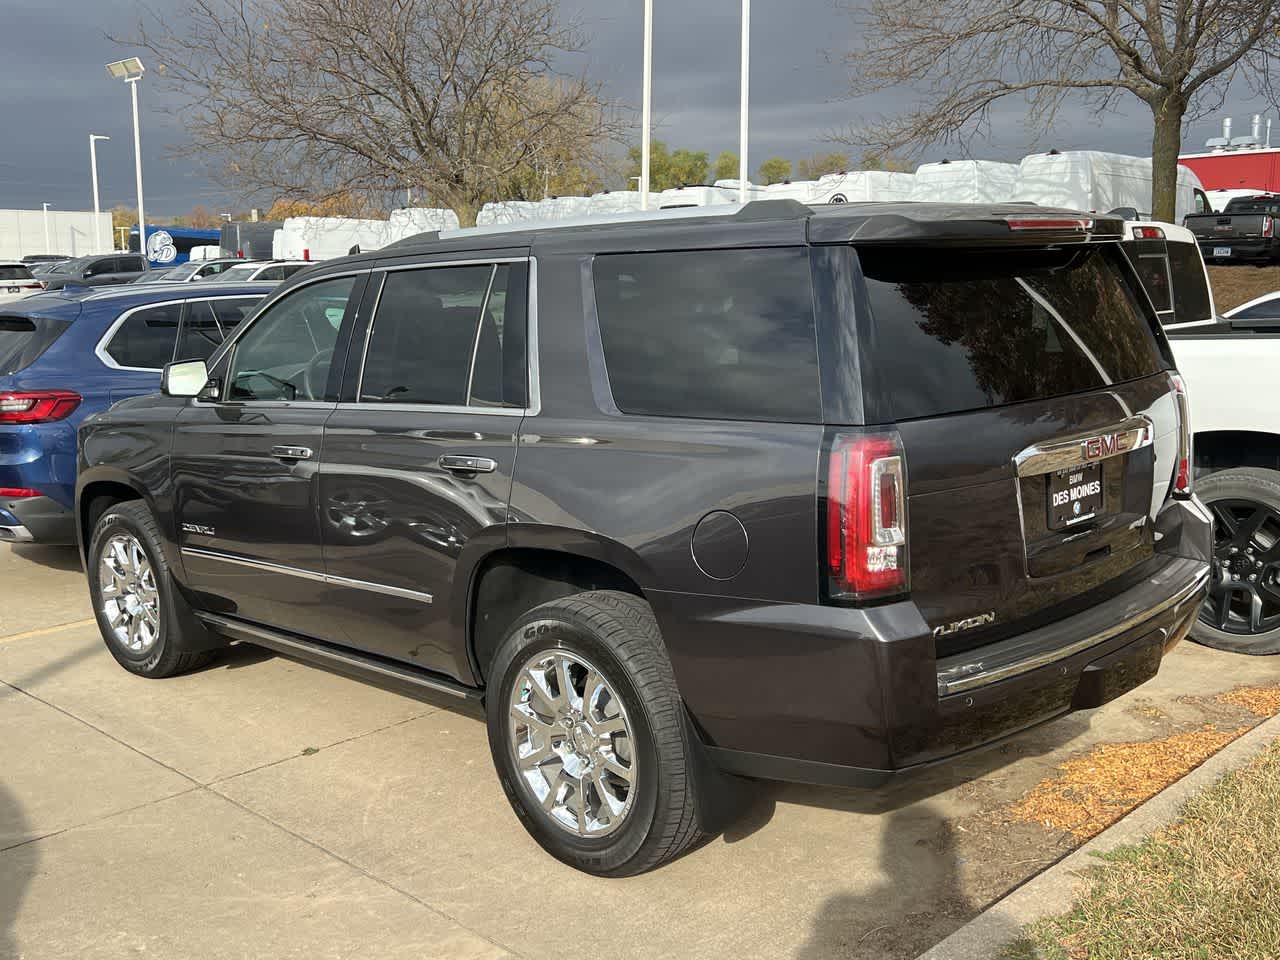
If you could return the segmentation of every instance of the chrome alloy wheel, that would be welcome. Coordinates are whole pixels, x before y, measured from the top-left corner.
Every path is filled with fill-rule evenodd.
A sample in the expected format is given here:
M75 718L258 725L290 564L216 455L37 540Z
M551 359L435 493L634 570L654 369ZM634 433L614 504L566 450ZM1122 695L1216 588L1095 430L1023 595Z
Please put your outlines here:
M634 804L637 771L631 727L622 701L595 667L576 653L558 650L540 652L525 662L514 685L509 704L510 746L512 757L527 792L557 826L579 837L604 837L620 827Z
M114 534L104 546L99 561L99 580L101 609L117 642L131 654L143 654L150 650L158 640L160 625L159 596L152 567L140 542L131 534Z

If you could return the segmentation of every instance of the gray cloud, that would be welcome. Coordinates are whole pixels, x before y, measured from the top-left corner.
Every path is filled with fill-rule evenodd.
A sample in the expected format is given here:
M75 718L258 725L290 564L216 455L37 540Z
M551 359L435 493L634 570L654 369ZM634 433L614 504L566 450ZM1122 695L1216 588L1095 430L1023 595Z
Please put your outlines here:
M26 2L6 4L6 53L0 60L0 119L11 134L0 156L0 207L37 207L42 200L64 210L90 207L87 137L91 131L113 137L98 148L103 204L134 203L132 134L127 90L106 75L102 64L130 53L109 41L106 34L130 34L144 9L136 0L51 0L42 6ZM750 152L753 170L766 156L781 155L794 160L824 146L822 138L860 116L897 113L915 101L911 90L892 91L855 101L842 99L847 78L837 54L856 42L852 22L827 0L755 0L753 7ZM738 108L739 0L655 0L654 94L655 135L671 143L714 152L737 148ZM1099 117L1078 106L1065 109L1051 132L1028 131L1020 104L1010 102L994 113L990 133L967 146L971 155L1014 159L1033 148L1057 146L1149 154L1149 123L1144 105L1132 100L1111 116ZM148 209L156 214L180 214L200 202L214 209L228 201L221 189L208 181L195 161L170 156L185 141L181 125L155 83L142 86L144 174ZM585 53L565 59L564 69L585 69L605 83L608 94L638 108L640 97L642 3L638 0L564 0L566 13L579 12L590 39ZM1240 89L1226 104L1238 120L1266 109ZM1218 130L1216 119L1192 125L1186 144L1198 145ZM928 157L960 154L958 147L927 150Z

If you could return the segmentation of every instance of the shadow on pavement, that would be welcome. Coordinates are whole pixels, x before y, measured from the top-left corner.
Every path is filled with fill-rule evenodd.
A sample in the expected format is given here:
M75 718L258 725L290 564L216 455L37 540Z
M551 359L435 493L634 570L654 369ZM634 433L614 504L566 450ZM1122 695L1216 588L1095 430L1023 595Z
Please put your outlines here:
M28 884L35 872L38 862L35 845L17 840L17 846L0 850L0 958L19 957L15 931L18 912ZM12 794L4 785L0 783L0 848L5 846L5 838L23 838L29 829L21 808Z
M876 878L867 877L871 870L850 863L849 878L861 891L833 895L819 908L807 938L794 955L797 960L913 958L951 932L961 920L967 919L976 911L963 891L954 836L948 822L928 804L894 812L884 828ZM833 862L832 869L839 872L841 865Z
M74 546L58 546L39 544L13 544L11 548L15 556L40 565L54 569L71 572L81 572L83 568L78 548Z
M723 834L726 843L741 841L769 824L779 803L799 804L866 815L888 815L990 775L1013 763L1050 752L1069 743L1087 732L1090 726L1090 712L1071 714L988 747L899 776L878 788L848 788L779 783L743 781L755 794L742 816Z
M69 668L88 658L98 650L102 641L95 635L93 639L78 646L59 657L44 664L22 677L8 681L0 681L25 692L40 682Z

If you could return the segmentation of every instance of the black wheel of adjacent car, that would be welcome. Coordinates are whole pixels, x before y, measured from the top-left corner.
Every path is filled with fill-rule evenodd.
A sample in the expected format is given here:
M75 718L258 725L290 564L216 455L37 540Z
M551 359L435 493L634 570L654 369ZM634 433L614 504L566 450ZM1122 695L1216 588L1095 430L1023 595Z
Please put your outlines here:
M593 591L542 604L519 618L495 654L486 702L491 753L504 790L523 825L544 849L567 864L595 875L617 877L641 873L675 857L703 837L698 827L696 790L674 676L651 609L642 599L619 591Z
M1210 593L1191 632L1192 639L1207 646L1242 653L1260 655L1280 653L1280 472L1255 468L1238 468L1209 475L1197 484L1197 494L1213 515L1215 543Z
M89 546L87 571L94 610L105 643L116 660L130 672L150 678L161 678L188 671L207 662L213 655L208 649L193 651L184 647L208 645L207 638L174 585L165 559L157 526L148 508L140 501L129 501L108 507L95 523Z

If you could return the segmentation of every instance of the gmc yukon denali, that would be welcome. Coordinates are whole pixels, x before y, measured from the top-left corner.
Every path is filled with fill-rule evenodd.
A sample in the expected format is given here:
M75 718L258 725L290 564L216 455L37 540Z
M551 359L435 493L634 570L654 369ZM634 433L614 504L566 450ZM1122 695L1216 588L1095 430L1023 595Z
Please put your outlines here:
M126 670L158 678L203 665L223 643L248 642L398 688L483 702L496 773L519 819L547 852L584 871L618 877L658 866L724 826L742 777L864 787L1119 695L1152 676L1203 602L1213 546L1209 518L1192 494L1185 398L1151 303L1119 246L1122 223L1078 213L997 206L850 204L812 209L786 200L729 209L433 234L316 266L284 283L208 360L168 366L161 395L124 401L81 427L78 518L93 604L107 647Z

